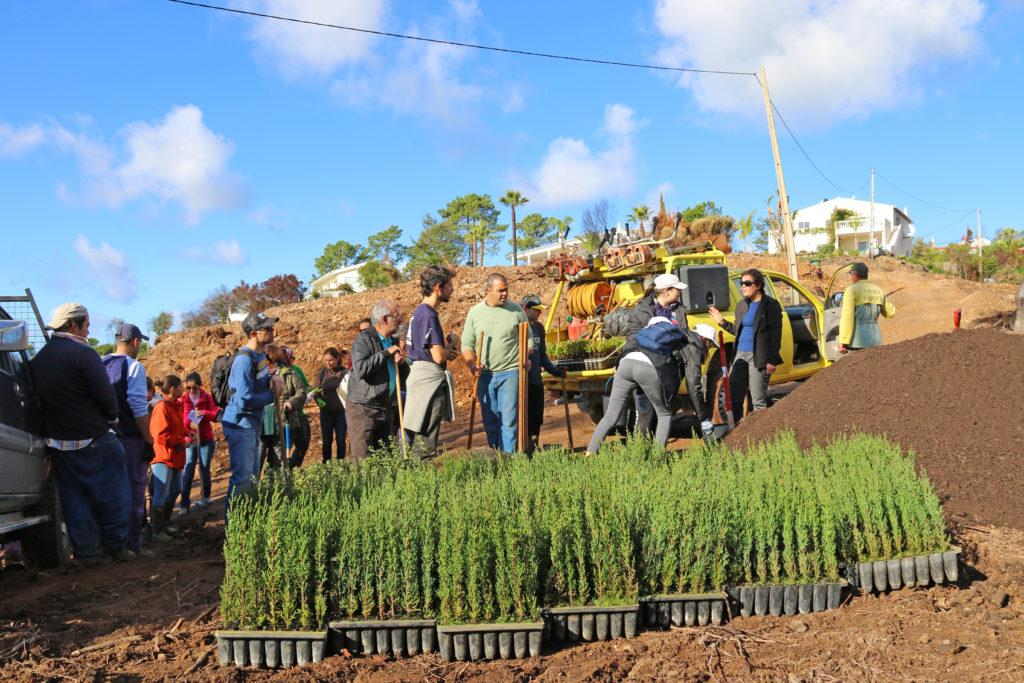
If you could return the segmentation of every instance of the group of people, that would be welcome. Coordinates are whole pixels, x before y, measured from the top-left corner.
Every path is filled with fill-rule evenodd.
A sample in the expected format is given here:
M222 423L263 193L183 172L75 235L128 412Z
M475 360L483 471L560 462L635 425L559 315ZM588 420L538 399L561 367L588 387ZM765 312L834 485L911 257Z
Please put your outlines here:
M547 357L541 298L528 294L517 304L509 301L509 281L497 272L487 277L483 300L468 311L461 335L443 329L438 311L452 296L455 273L448 267L431 265L419 277L422 298L406 325L394 301L378 301L360 324L346 364L336 346L324 349L322 366L311 385L288 347L274 344L277 318L253 311L241 323L246 342L230 356L224 398L217 402L194 371L183 380L172 374L151 382L137 357L145 337L133 323L117 329L115 351L101 359L88 344L90 317L84 306L72 302L59 307L48 325L53 336L31 361L43 413L45 435L72 545L80 563L130 559L149 552L143 548L147 486L151 496L148 518L154 540L165 540L176 531L170 523L175 502L184 513L192 507L191 495L197 468L200 486L199 507L209 506L215 421L220 421L228 449L230 465L225 516L232 502L266 466L278 470L301 465L310 444L310 424L304 408L310 400L319 404L323 462L335 457L359 460L397 439L414 457L429 458L437 453L441 422L454 420L454 386L448 364L461 356L473 376L488 447L505 452L534 451L543 421L542 370L559 377L566 374ZM673 402L682 380L705 439L714 438L702 365L718 344L710 324L690 325L679 301L686 286L674 274L661 274L629 314L626 342L618 361L607 408L586 449L595 453L630 405L635 406L638 428L651 431L663 446L669 438ZM736 420L742 417L743 399L749 391L753 411L765 409L770 378L781 361L783 307L766 291L764 274L753 268L742 272L734 321L727 321L713 305L708 312L717 325L737 338L729 376ZM839 338L840 353L880 344L877 315L891 316L895 310L878 288L867 282L867 266L857 262L844 299ZM517 444L521 339L526 343L528 444ZM524 322L530 327L525 337L518 331Z
M58 307L48 325L52 337L31 361L36 391L42 407L44 433L71 544L79 563L90 564L112 559L129 560L151 553L142 547L147 518L146 502L147 488L151 496L148 518L154 539L165 540L175 531L168 522L180 492L184 470L190 491L196 465L200 468L203 494L199 504L209 504L210 478L209 467L214 439L211 423L218 413L196 374L189 375L185 384L174 374L152 382L137 358L143 341L149 341L136 325L125 323L116 331L114 352L101 358L89 344L90 315L83 305L71 302Z

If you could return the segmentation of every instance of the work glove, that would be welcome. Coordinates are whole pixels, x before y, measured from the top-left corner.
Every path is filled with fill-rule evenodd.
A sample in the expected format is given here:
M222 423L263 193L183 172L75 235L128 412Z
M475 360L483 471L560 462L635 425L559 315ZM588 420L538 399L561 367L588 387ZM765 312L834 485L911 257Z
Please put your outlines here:
M559 368L561 375L562 379L563 378L567 377L568 372L567 369L563 368Z
M701 421L701 428L703 435L703 439L705 443L710 444L715 443L717 439L714 433L714 425L710 420L706 419Z

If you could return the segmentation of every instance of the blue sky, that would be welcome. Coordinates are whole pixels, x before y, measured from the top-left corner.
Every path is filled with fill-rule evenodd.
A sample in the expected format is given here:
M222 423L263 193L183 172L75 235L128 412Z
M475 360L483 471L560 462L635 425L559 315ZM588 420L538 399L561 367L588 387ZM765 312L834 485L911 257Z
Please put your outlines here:
M91 310L94 337L113 316L142 324L160 311L187 312L217 287L293 272L307 283L325 244L341 239L357 242L394 223L409 241L420 233L422 218L461 194L522 191L532 202L518 212L577 218L586 206L606 197L623 217L638 203L656 205L661 192L670 211L710 199L738 218L763 208L777 186L761 91L753 77L629 69L480 51L244 16L157 0L58 0L48 3L6 2L0 26L0 215L8 248L0 280L7 295L31 286L45 315L63 301L78 300ZM958 240L981 206L983 234L1021 225L1017 199L1024 140L1021 119L1024 1L928 0L651 2L545 2L313 0L222 0L224 6L329 23L508 48L626 62L746 72L765 66L773 100L820 174L779 124L781 152L792 209L841 195L868 199L870 168L877 169L876 201L907 207L919 235L940 244Z

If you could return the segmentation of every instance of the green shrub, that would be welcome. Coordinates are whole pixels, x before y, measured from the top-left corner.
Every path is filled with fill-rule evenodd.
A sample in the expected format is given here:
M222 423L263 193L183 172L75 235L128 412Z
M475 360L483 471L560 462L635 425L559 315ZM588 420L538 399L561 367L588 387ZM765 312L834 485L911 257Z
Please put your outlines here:
M670 452L642 437L608 445L588 459L554 448L533 457L451 454L438 465L404 460L393 450L377 453L359 464L329 463L266 479L233 502L224 548L226 565L221 607L225 626L252 629L322 629L332 619L438 618L442 623L531 621L545 606L632 603L641 595L717 591L729 584L801 583L838 578L840 564L941 551L948 547L941 507L926 477L915 472L913 458L879 437L859 436L801 450L790 432L738 452L721 446Z

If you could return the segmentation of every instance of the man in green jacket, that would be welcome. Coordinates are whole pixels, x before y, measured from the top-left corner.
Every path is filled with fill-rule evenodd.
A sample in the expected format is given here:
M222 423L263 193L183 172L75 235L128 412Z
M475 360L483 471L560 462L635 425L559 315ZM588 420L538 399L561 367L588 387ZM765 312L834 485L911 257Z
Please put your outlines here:
M508 281L501 273L492 273L486 280L486 299L469 310L461 339L462 355L472 373L479 378L477 393L489 447L511 453L517 451L519 324L529 321L521 306L508 301ZM475 348L480 330L484 332L482 357L478 359ZM533 349L532 335L528 335L528 348ZM526 372L531 367L527 359Z
M877 322L879 314L889 319L895 314L895 308L879 287L868 281L868 269L865 263L857 262L851 268L850 273L852 284L843 293L838 343L838 349L841 355L853 350L882 345L882 338Z

